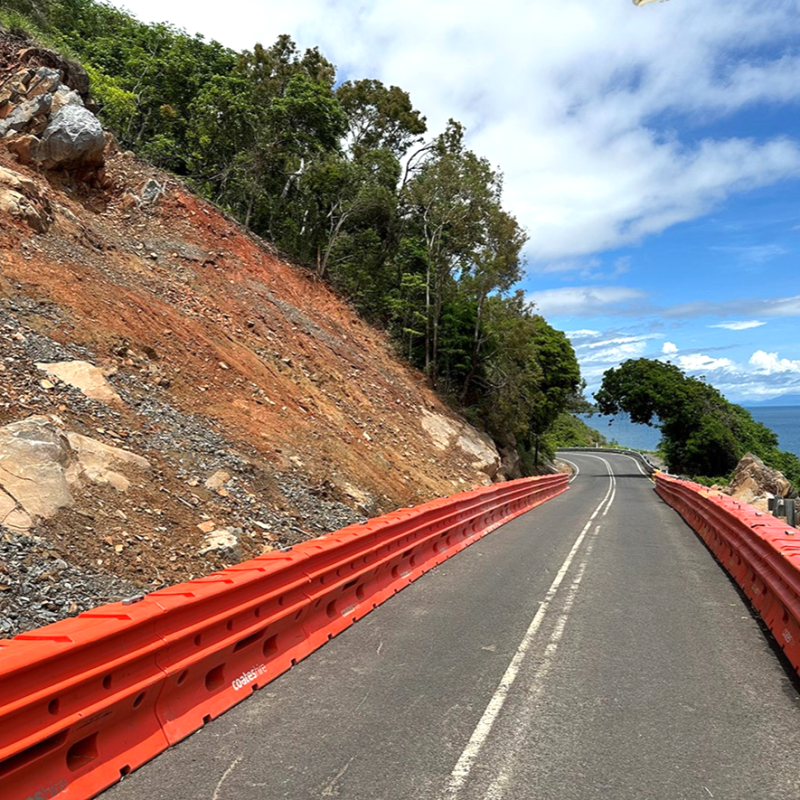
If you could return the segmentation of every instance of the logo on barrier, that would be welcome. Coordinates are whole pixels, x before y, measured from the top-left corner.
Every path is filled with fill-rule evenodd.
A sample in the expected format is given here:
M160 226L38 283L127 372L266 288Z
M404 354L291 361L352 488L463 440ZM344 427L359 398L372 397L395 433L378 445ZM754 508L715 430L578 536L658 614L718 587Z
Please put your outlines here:
M42 788L32 795L28 796L25 800L49 800L49 798L53 798L65 791L68 786L68 781L63 779L51 786Z
M261 675L267 673L267 668L265 664L261 663L234 679L231 684L233 689L237 691L245 687L257 679Z

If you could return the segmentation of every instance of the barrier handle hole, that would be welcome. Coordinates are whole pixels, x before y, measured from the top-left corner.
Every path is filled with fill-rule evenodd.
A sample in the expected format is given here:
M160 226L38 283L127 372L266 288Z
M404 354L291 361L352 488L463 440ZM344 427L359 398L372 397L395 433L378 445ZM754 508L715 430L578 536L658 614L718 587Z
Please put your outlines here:
M224 684L224 665L220 665L210 670L206 675L205 684L208 691L215 691L221 688Z
M278 639L277 634L266 639L263 645L262 650L264 656L270 656L275 654L278 650L277 639Z
M61 747L66 741L67 735L67 731L63 731L42 741L35 745L0 762L0 780L9 774L31 763L37 759Z
M66 764L68 769L73 772L82 769L98 757L98 752L97 743L98 733L96 732L73 744L66 753Z
M254 644L262 638L264 631L259 631L237 642L234 647L234 652L237 652Z

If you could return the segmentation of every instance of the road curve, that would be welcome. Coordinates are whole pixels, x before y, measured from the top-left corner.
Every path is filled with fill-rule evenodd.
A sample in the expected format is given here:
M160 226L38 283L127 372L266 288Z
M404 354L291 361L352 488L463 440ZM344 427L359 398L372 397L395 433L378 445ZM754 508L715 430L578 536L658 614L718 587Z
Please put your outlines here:
M690 798L800 798L800 692L743 599L699 539L659 497L635 460L624 455L569 453L579 471L568 492L513 521L431 572L243 703L104 793L105 800L257 800L340 797L361 800L596 800L682 800Z

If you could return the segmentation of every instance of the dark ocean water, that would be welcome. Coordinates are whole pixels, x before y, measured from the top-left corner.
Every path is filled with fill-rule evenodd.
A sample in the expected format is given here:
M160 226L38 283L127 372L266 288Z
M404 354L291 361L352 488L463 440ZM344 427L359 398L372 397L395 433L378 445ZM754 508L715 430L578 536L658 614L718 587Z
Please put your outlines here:
M632 423L626 414L613 418L600 415L579 415L589 426L599 431L610 440L616 440L621 446L643 450L655 450L660 438L659 430L651 427ZM760 406L747 408L755 420L764 424L775 432L778 437L780 448L793 453L800 457L800 406Z

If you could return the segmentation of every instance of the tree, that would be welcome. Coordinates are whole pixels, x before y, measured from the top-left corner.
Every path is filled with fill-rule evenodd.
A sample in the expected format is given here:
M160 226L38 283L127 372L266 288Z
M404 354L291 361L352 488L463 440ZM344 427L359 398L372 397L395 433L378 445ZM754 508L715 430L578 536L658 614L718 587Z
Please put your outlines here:
M412 105L408 93L395 86L386 87L379 81L371 78L354 81L346 81L337 88L336 95L349 119L347 148L355 159L367 151L383 149L388 150L399 160L406 154L410 146L426 132L425 118Z
M473 260L462 275L462 285L475 304L475 315L471 347L470 368L464 380L461 392L461 403L467 403L472 381L479 370L481 349L486 340L483 331L483 313L486 301L491 293L504 294L521 278L520 252L528 237L511 214L503 210L499 203L488 206L481 246L475 252Z
M463 147L464 127L451 119L446 130L437 140L426 161L406 187L406 195L411 214L415 216L426 250L426 288L425 311L426 318L425 371L432 384L436 386L440 319L447 291L452 288L452 279L457 271L466 269L482 241L483 224L489 209L499 201L499 185L497 177L488 162Z
M659 427L662 434L661 446L671 469L695 476L716 477L728 475L747 451L757 455L766 463L783 470L790 480L797 481L800 477L800 461L792 455L779 450L776 435L764 425L755 421L746 409L727 401L717 389L694 377L687 377L676 365L643 358L628 361L604 374L601 388L595 395L599 412L610 415L627 412L633 422Z

